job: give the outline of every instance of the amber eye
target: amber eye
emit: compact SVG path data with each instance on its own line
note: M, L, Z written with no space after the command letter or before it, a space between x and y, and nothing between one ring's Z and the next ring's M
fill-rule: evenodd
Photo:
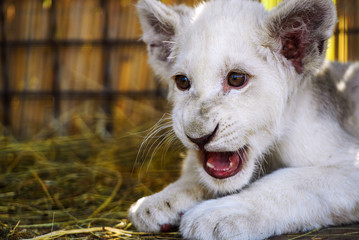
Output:
M186 90L188 90L191 86L190 81L188 77L184 75L176 75L174 78L175 81L178 88L183 91Z
M239 88L244 87L247 83L249 78L247 74L243 73L236 72L230 72L227 78L228 84L228 85Z

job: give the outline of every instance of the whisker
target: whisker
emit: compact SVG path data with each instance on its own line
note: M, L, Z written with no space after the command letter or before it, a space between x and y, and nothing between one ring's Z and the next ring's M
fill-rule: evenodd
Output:
M151 157L147 165L147 171L148 171L150 164L155 155L160 147L161 147L162 143L166 141L166 138L162 138L158 144L157 145L152 152Z
M142 154L140 155L141 159L143 159L140 169L143 165L145 161L148 157L151 152L152 152L149 163L150 162L151 162L153 157L156 153L158 148L160 147L166 136L166 133L164 133L158 136L153 137L151 138L156 140L152 142L153 143L147 145L144 149ZM150 139L147 139L148 143L150 143L148 140Z
M166 153L174 140L176 139L174 131L172 128L172 117L170 113L165 113L157 122L157 123L148 130L146 135L143 140L139 148L135 162L133 167L132 172L134 172L136 166L140 163L139 169L143 168L147 158L149 158L147 165L147 172L153 159L159 150L164 148ZM164 154L163 152L161 160L164 159Z
M136 162L140 157L143 157L138 154L141 153L143 150L143 146L144 148L149 140L149 139L154 138L155 135L156 137L156 134L164 129L168 128L170 126L166 126L166 124L170 125L169 124L163 121L167 121L168 117L166 115L168 114L164 114L160 120L152 127L146 132L148 132L141 144L136 158Z
M161 159L161 163L163 163L165 161L165 157L170 147L173 146L172 151L175 152L179 151L179 150L184 148L184 147L181 143L179 144L173 144L177 141L178 143L179 141L174 131L175 130L172 130L168 132L168 137L167 135L166 140L164 144L164 150L162 153Z
M166 134L167 133L165 133L158 135L161 131L163 131L167 128L169 128L169 126L161 126L156 130L151 133L151 136L147 137L144 141L143 143L146 144L143 146L145 146L143 150L140 148L140 151L142 151L147 154L144 157L143 154L139 157L147 159L149 153L152 149L154 145L158 144L157 142L164 138L165 138ZM146 145L149 141L151 139L155 139L155 141L150 145Z

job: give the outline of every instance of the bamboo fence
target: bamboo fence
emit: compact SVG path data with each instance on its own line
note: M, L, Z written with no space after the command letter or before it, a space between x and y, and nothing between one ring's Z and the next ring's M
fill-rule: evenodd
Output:
M0 94L1 98L0 113L1 124L0 135L11 135L23 140L37 136L76 134L78 130L74 121L76 115L85 115L90 122L102 122L96 125L102 131L114 134L123 128L118 123L117 116L130 116L130 120L139 123L141 116L131 116L129 111L136 106L138 101L145 102L149 99L163 98L165 87L158 82L147 64L147 55L144 44L140 40L141 31L135 8L135 1L129 0L5 0L1 2L0 67ZM341 61L359 60L359 15L357 11L359 3L355 0L336 0L340 20L333 41L335 59ZM167 4L184 3L192 6L200 1L194 0L163 0ZM275 6L279 0L264 0L268 8ZM46 126L50 129L48 133L43 133Z

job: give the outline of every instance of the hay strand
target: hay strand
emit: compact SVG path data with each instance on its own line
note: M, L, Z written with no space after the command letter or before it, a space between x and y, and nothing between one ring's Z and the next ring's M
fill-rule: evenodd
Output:
M109 203L114 199L116 195L119 190L122 183L121 177L119 176L118 175L118 180L114 189L109 197L107 198L105 202L98 207L89 217L89 218L93 218L95 216L108 206Z
M142 237L149 239L181 239L179 233L173 232L174 233L159 234L157 235L141 232L128 231L116 228L110 227L91 227L93 228L78 229L64 230L60 230L48 233L34 238L24 239L25 240L51 240L66 236L73 235L77 235L86 234L93 233L91 234L99 233L101 238L106 239L138 239Z
M24 239L27 240L46 240L55 239L66 235L70 235L86 233L91 233L101 231L105 230L104 229L103 227L93 227L95 228L81 229L62 230L51 232L47 234L32 238L28 239Z
M55 205L55 202L50 194L47 189L45 185L41 179L35 171L31 170L31 172L34 177L39 183L41 186L41 187L45 193L48 199L49 201L50 199L51 204L54 205Z

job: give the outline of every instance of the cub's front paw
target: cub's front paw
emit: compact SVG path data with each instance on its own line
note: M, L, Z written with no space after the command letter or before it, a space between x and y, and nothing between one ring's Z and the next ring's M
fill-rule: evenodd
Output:
M129 218L136 228L137 230L141 231L158 233L159 232L166 232L174 230L178 226L183 213L181 208L178 203L178 199L161 193L157 193L157 194L139 199L136 203L133 204L129 210Z
M215 200L211 200L201 203L184 214L181 223L180 229L185 239L198 240L220 240L227 239L225 240L256 239L261 239L265 238L267 234L263 230L260 223L262 219L256 215L255 211L249 211L248 206L243 205L223 199L219 199Z

